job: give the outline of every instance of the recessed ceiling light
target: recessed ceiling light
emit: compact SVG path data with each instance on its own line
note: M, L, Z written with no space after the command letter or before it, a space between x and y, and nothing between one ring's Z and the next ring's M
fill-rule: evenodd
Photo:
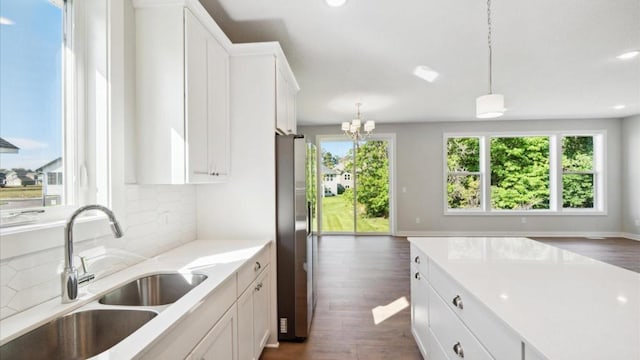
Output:
M631 51L618 55L617 58L621 60L627 60L632 59L636 57L640 54L640 50L633 50L635 51Z
M413 74L416 76L426 81L431 83L434 82L439 75L439 73L432 69L426 66L418 66L414 69Z
M11 25L15 24L15 22L9 19L4 17L0 17L0 25Z
M346 2L346 0L325 0L328 5L332 7L338 7L343 6Z
M627 107L623 104L618 104L611 107L614 109L617 110L625 109L623 108Z

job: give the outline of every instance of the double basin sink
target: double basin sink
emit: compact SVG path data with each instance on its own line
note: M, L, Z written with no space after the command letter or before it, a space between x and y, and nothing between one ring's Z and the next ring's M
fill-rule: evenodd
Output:
M76 311L53 320L9 342L0 347L0 359L85 359L99 354L109 349L137 330L157 315L159 306L167 305L175 302L206 279L206 275L172 273L148 275L134 280L106 294L98 300L97 308ZM144 309L138 309L134 307L147 307Z

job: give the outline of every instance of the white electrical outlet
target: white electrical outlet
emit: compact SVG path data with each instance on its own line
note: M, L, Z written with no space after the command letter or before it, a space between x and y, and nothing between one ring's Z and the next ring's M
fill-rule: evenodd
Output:
M416 220L416 224L419 224L421 221L422 220L418 217L417 216L415 222Z
M640 227L640 219L635 219L635 226Z
M407 188L406 187L402 187L402 192L405 193L407 192Z
M521 217L521 222L522 224L526 224L527 222L527 218L525 217Z

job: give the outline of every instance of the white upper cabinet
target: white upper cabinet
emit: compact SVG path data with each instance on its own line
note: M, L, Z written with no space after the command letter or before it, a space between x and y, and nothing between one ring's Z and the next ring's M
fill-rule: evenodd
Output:
M277 66L276 71L276 131L282 134L295 134L297 130L296 107L296 95L298 90L297 85L294 85L292 80L287 80L286 71ZM278 62L278 66L282 63Z
M151 1L138 0L133 2L136 7L136 75L137 119L137 180L143 184L165 184L208 183L226 180L230 169L229 109L229 57L227 49L232 44L198 2L190 1L177 1L161 6Z

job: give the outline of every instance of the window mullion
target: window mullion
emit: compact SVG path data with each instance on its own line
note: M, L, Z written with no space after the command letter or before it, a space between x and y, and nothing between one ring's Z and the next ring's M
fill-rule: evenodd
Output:
M482 207L481 207L484 212L488 212L491 211L490 198L491 200L491 183L490 179L491 174L490 169L490 136L482 136L480 139L480 160L481 182L482 192L481 197Z
M563 178L562 157L562 136L552 135L551 134L549 143L550 145L549 154L550 158L549 175L550 197L550 210L555 211L562 211L562 193L563 189L562 182Z

